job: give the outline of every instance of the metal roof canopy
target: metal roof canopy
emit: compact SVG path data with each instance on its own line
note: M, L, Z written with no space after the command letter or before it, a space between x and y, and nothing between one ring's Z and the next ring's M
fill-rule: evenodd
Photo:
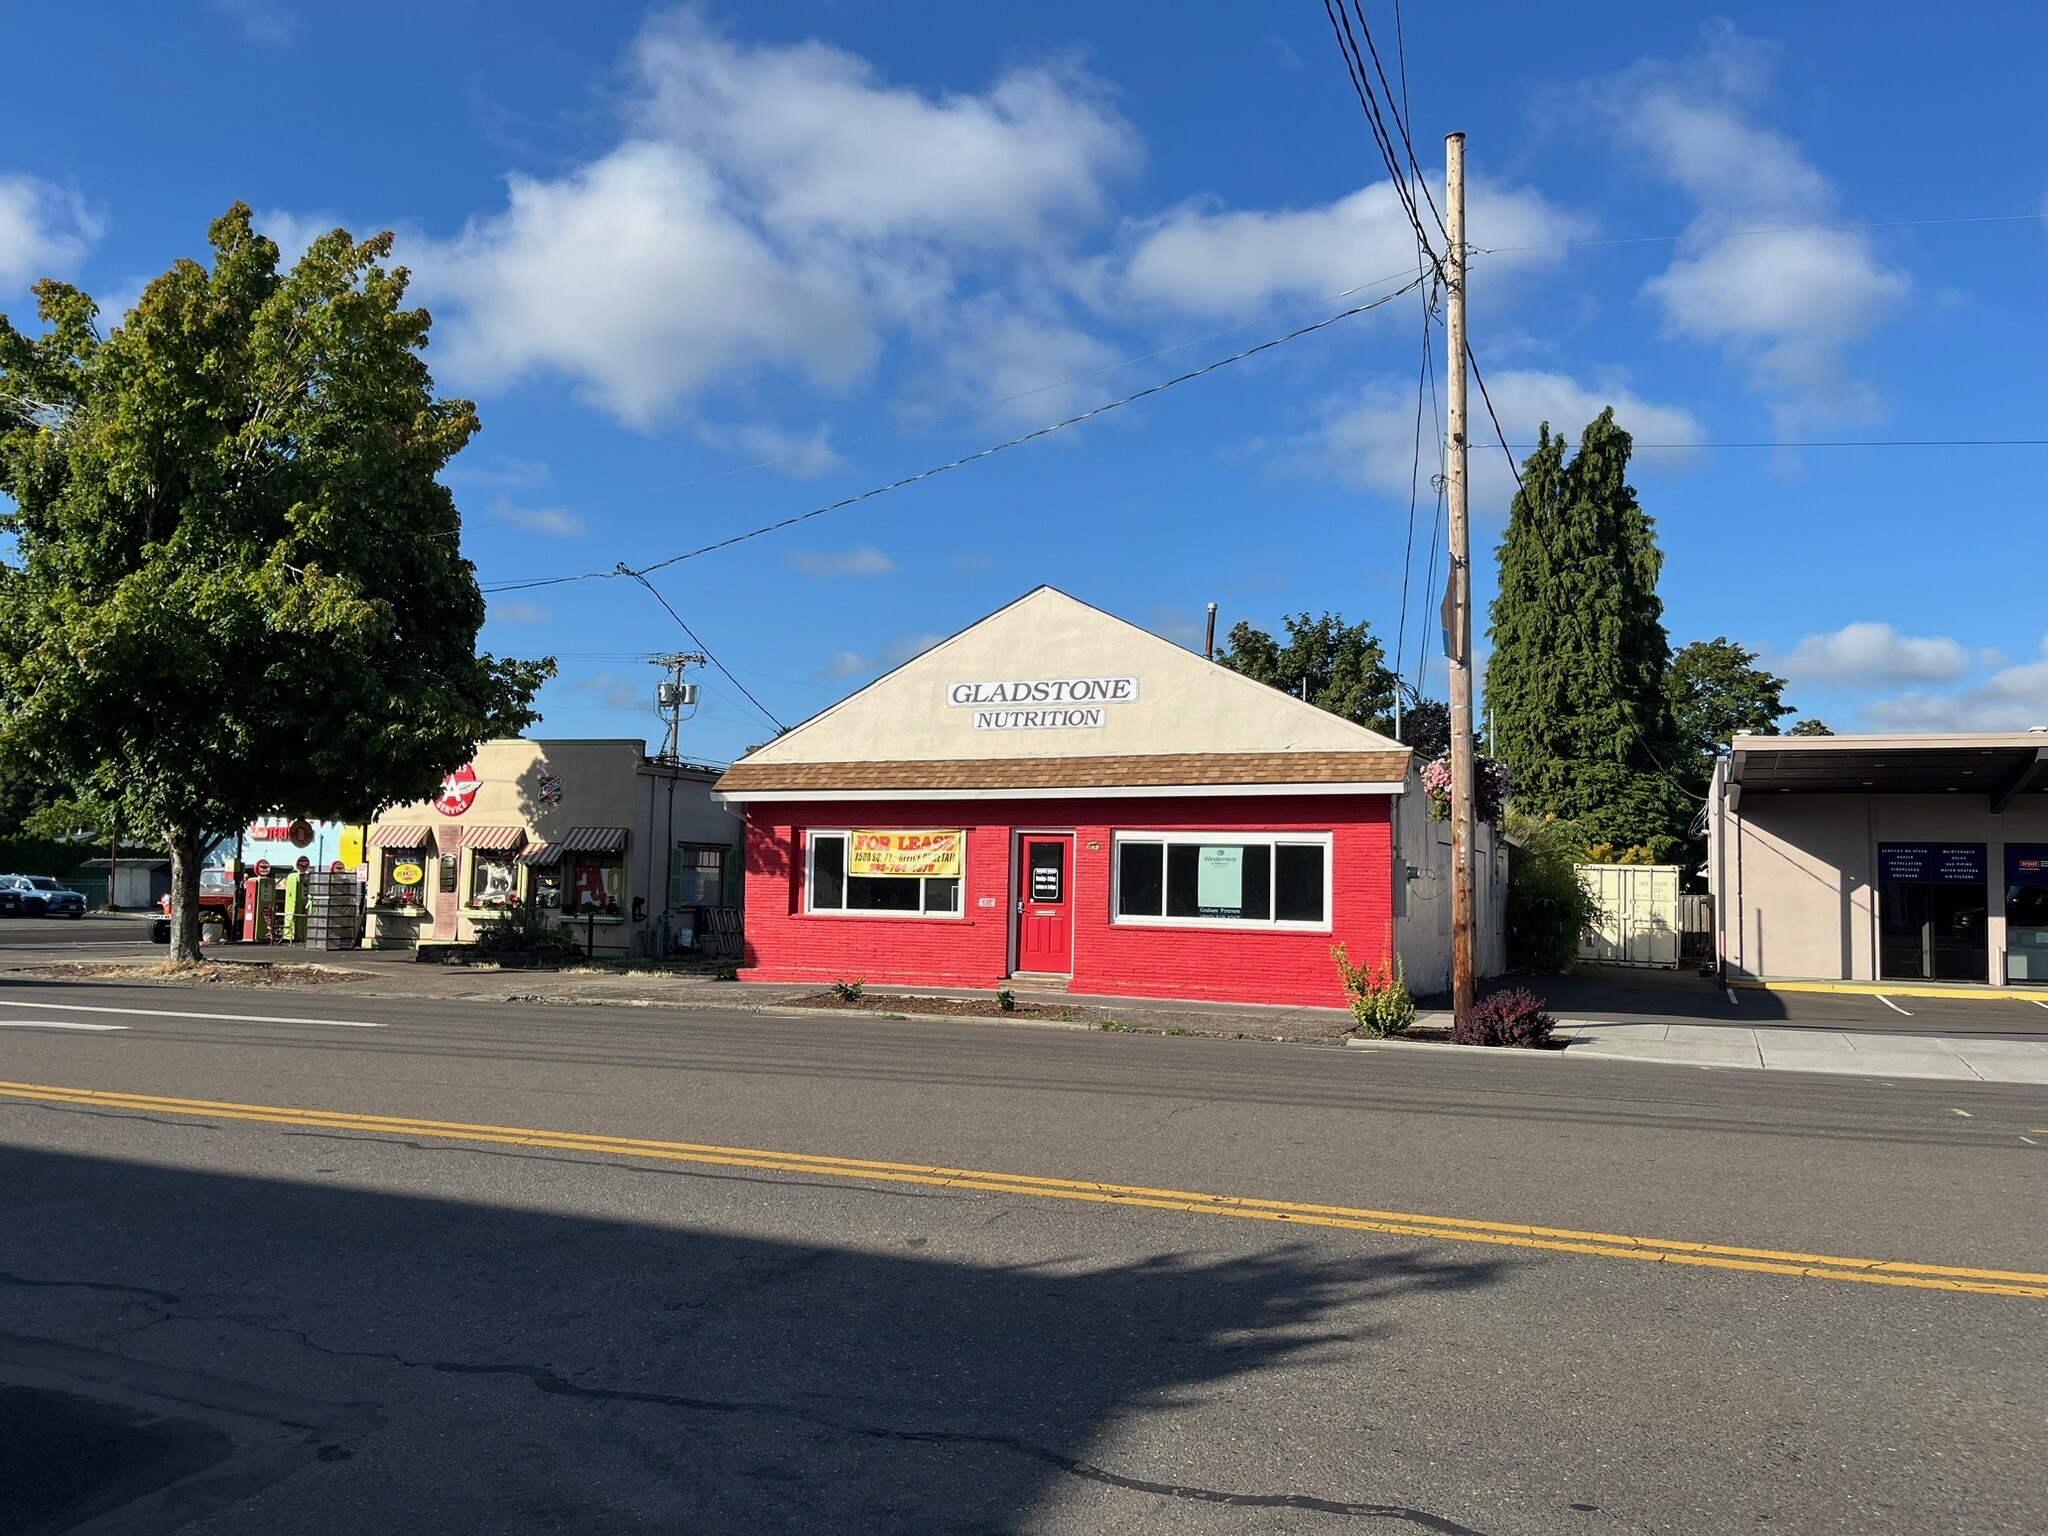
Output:
M1732 743L1728 777L1731 787L1750 793L1782 793L1985 794L1993 814L2002 813L2023 793L2048 793L2048 731L1938 736L1871 735L1823 737L1737 736Z

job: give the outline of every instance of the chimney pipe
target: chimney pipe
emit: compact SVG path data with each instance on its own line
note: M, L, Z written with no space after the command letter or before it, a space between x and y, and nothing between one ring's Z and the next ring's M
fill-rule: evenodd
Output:
M1217 611L1217 604L1212 601L1207 604L1207 618L1205 642L1205 659L1213 662L1215 651L1215 631Z

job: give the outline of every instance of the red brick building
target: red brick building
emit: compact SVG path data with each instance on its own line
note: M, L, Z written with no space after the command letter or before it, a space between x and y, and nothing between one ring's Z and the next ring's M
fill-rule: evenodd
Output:
M970 987L1056 981L1077 993L1308 1004L1343 1002L1331 946L1342 941L1356 962L1388 963L1416 874L1397 856L1396 807L1409 784L1407 749L1048 588L1039 588L732 765L716 791L746 816L746 979Z

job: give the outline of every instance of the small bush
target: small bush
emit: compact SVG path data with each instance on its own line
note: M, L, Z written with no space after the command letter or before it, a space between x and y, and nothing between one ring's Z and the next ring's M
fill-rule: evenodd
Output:
M1543 1001L1525 988L1514 988L1491 995L1477 1003L1467 1019L1453 1025L1451 1039L1453 1044L1530 1048L1539 1048L1549 1043L1556 1020L1544 1011Z
M860 1001L864 993L864 979L835 980L831 985L832 995L841 1003L852 1004Z
M1509 967L1514 970L1563 974L1576 965L1580 945L1600 916L1599 907L1578 868L1585 844L1579 829L1570 822L1524 815L1510 807L1505 829L1519 844L1510 849L1509 880L1505 910Z
M1014 992L1008 989L1000 989L995 994L995 1000L999 1010L1003 1012L1013 1012L1016 1008L1016 1000Z
M1331 951L1340 974L1357 1027L1363 1033L1375 1038L1385 1038L1402 1033L1413 1024L1416 1014L1415 1003L1406 986L1402 965L1398 955L1386 970L1357 966L1349 960L1345 945L1339 942Z
M510 906L476 924L475 948L484 953L531 952L574 947L575 941L564 932L551 911L533 906Z

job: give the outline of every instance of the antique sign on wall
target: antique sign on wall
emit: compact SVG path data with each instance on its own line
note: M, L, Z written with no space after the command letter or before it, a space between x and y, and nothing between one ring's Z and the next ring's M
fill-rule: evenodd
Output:
M958 877L962 871L963 831L854 831L850 833L849 876L874 876Z
M974 730L1009 730L1097 728L1106 725L1110 706L1139 700L1139 679L1135 676L1111 676L954 682L947 687L947 702L951 707L972 709Z

